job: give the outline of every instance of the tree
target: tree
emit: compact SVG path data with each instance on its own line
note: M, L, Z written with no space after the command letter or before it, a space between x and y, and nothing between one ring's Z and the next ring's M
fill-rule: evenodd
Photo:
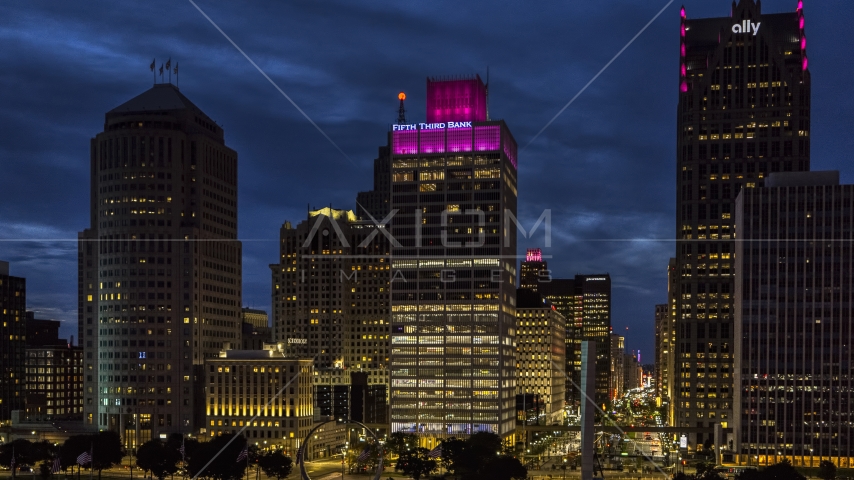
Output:
M418 442L417 438L414 434L398 431L389 435L387 443L389 451L399 456L408 451L410 447L414 447Z
M455 478L462 465L462 458L466 445L465 441L453 437L448 439L447 439L441 443L441 457L440 462L443 468L444 468L455 476Z
M50 477L52 468L53 461L45 460L39 464L39 473L42 478L46 480Z
M4 444L0 447L0 465L11 466L11 460L14 451L15 463L18 467L24 465L33 465L38 459L32 442L25 439L19 439L12 442Z
M455 463L455 474L460 473L465 478L476 476L481 469L500 454L502 447L502 442L500 437L494 433L480 432L472 435L465 441L465 445L458 457Z
M81 453L89 451L91 444L90 435L74 435L65 440L59 453L61 464L64 472L69 466L73 469L77 458Z
M833 480L836 478L837 468L831 461L827 460L822 460L819 465L818 477L824 480Z
M523 466L517 458L507 455L501 455L490 459L480 470L476 478L482 480L525 480L527 477L527 468Z
M102 431L90 436L92 448L92 461L91 468L96 469L100 480L102 470L107 469L115 465L120 464L125 454L119 434L114 431Z
M278 480L288 476L291 473L293 465L292 459L278 450L267 453L259 458L259 465L261 469L268 477L272 477Z
M136 465L146 472L150 472L156 477L162 480L178 471L178 463L181 459L181 455L177 448L173 448L169 443L165 444L159 440L155 439L147 442L140 446L137 452Z
M770 466L761 471L760 474L763 480L806 480L806 477L801 474L794 468L789 460L787 458L781 462Z
M236 461L239 455L247 443L244 437L233 434L216 436L212 441L200 444L188 461L187 468L189 476L197 476L219 480L238 480L243 476L246 466L246 460Z
M413 447L399 456L395 469L396 471L400 471L405 475L411 476L415 480L420 480L421 477L429 474L436 470L437 466L437 462L429 456L430 450L422 447Z

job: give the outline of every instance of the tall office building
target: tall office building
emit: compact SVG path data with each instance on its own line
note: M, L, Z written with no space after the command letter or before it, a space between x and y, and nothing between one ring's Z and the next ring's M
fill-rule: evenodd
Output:
M667 291L668 317L668 323L667 328L670 340L669 343L670 347L665 357L666 368L667 372L666 387L663 393L663 404L665 408L668 425L673 425L675 416L675 406L674 398L678 398L678 388L686 386L677 376L676 362L677 352L676 329L677 309L676 311L680 276L676 267L676 258L670 258L668 263L667 272L668 291Z
M241 332L241 244L237 239L237 153L225 145L223 130L171 84L156 84L150 89L106 113L104 130L91 140L90 227L78 235L79 338L84 348L84 422L89 428L116 430L131 447L163 433L194 433L204 422L204 358L215 358L225 342L238 342Z
M550 279L550 274L547 263L542 257L542 250L538 248L527 250L525 261L521 262L520 269L520 288L532 291L537 293L539 283Z
M551 279L550 282L538 284L537 291L550 301L557 311L563 315L566 320L565 350L566 362L565 370L567 377L565 392L567 405L576 409L580 406L580 391L578 387L581 377L581 343L583 339L582 330L583 318L580 311L576 312L576 296L575 281L571 279Z
M517 213L517 146L505 122L486 119L486 89L479 77L460 79L427 81L427 123L394 125L388 139L391 147L392 211L398 211L390 223L393 236L391 288L392 326L391 337L391 430L420 433L428 447L441 437L466 435L486 430L507 438L514 433L515 353L516 227L504 212Z
M667 304L655 305L655 347L654 370L654 385L656 397L660 399L667 390L668 373L667 368L667 359L670 349L669 320L669 308Z
M764 188L744 189L737 200L736 219L740 242L736 245L735 336L736 369L735 374L737 415L733 418L735 451L742 461L769 465L788 458L793 464L818 466L820 460L831 460L839 467L850 467L854 461L854 426L851 421L851 407L854 403L854 287L852 280L854 233L854 185L839 185L839 172L772 173L766 180Z
M0 422L11 420L12 411L24 409L26 316L26 279L10 275L8 262L0 261Z
M680 26L679 101L677 116L677 240L677 269L679 273L677 300L677 358L678 396L674 397L676 418L672 419L676 426L708 428L715 423L729 424L732 420L733 308L734 199L741 189L761 186L769 172L809 170L810 86L803 12L800 4L795 12L763 14L760 1L742 0L731 9L729 17L689 19L683 7ZM714 436L711 432L688 435L692 449Z
M369 384L388 384L389 340L389 289L390 271L389 244L384 225L357 218L353 212L326 207L308 212L306 218L295 227L288 221L280 229L280 263L270 265L273 282L272 288L274 340L282 343L291 354L304 358L314 358L315 382L325 385L346 385L350 383L350 371L367 372Z
M553 303L560 313L573 316L567 319L567 370L569 378L567 386L567 402L571 405L580 405L580 393L576 386L581 384L581 342L585 340L596 341L596 402L599 406L607 404L611 397L611 342L610 338L611 328L611 282L609 274L599 275L577 275L572 279L551 279L547 282L541 282L538 287L538 291Z
M621 398L625 392L624 391L625 380L624 361L623 359L625 351L625 337L612 333L610 335L610 370L611 374L610 379L610 398L613 399Z
M549 302L536 292L524 289L518 289L516 299L517 310L516 331L517 376L516 385L516 397L523 396L523 410L530 402L530 398L537 398L541 409L537 414L537 424L540 424L540 416L545 420L542 424L550 425L562 422L564 414L566 379L565 368L565 344L566 320Z

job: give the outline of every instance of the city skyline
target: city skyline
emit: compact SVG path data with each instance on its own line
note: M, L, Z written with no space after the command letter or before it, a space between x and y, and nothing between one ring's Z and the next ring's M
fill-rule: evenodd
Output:
M370 189L373 162L387 125L396 120L398 91L407 92L407 119L412 123L427 121L423 108L423 78L436 74L491 73L490 114L507 121L519 143L520 220L530 229L543 207L554 209L553 247L543 250L556 276L566 278L578 273L609 272L614 280L613 332L626 336L627 349L641 349L648 359L653 351L653 306L666 301L666 263L673 251L673 175L678 53L673 46L678 34L679 4L673 3L603 75L527 149L522 149L543 125L663 6L626 2L618 8L580 4L565 11L524 15L519 11L490 12L489 19L502 26L520 28L520 36L491 43L454 30L439 7L425 14L426 22L414 24L415 13L404 6L347 7L352 25L381 13L384 27L369 32L358 26L333 34L336 23L309 7L284 8L274 18L320 20L322 28L275 37L272 22L259 10L240 16L218 5L199 4L346 153L346 158L315 130L189 3L164 18L165 4L115 11L97 21L84 10L42 11L38 3L20 11L4 5L4 16L13 20L2 32L21 47L0 53L6 64L20 67L0 76L9 107L0 114L0 126L11 134L0 150L10 173L0 180L5 200L0 208L0 222L7 227L2 239L66 239L58 242L1 242L0 258L10 262L12 275L28 278L28 306L40 317L62 320L61 336L76 335L76 231L87 222L89 140L103 128L102 114L151 87L150 57L181 63L182 91L227 129L226 142L241 154L240 239L244 241L244 304L271 311L267 262L278 252L278 229L284 220L303 218L305 202L352 210L355 193ZM850 169L842 168L846 142L837 140L844 131L843 113L853 100L834 96L853 68L834 57L852 43L852 34L837 20L845 7L805 2L811 69L817 76L813 96L813 170L841 169L843 183L852 183ZM58 46L24 27L47 23L57 13L65 15L70 49L60 60L47 50ZM689 18L719 16L728 10L729 2L685 2ZM369 51L344 62L346 33L354 35L358 47ZM793 11L796 1L765 1L764 12ZM541 236L518 241L518 253L543 244ZM597 239L657 238L654 242L601 242ZM465 7L459 22L478 14L477 7ZM577 45L584 54L565 53L565 44ZM643 95L636 95L639 72L644 85ZM126 19L138 14L140 23L128 27ZM325 188L314 188L321 169ZM542 28L532 28L548 17L556 17ZM446 55L427 51L433 43ZM401 30L413 41L398 40ZM40 181L37 196L31 184Z

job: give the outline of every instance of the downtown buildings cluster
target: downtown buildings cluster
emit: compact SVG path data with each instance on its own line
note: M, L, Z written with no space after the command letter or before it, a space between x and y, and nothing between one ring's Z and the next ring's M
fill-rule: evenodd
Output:
M425 123L407 123L403 109L374 162L374 189L356 194L356 209L311 208L299 222L282 224L278 258L271 265L272 328L242 308L242 246L237 236L238 153L226 146L223 130L171 84L160 84L106 113L104 130L91 140L91 225L79 235L78 312L80 417L84 428L118 430L128 447L174 432L208 437L241 430L250 439L295 452L308 431L325 419L349 418L392 432L416 433L432 448L443 438L490 431L511 442L518 439L517 423L560 423L581 404L582 341L594 341L596 370L593 399L600 407L643 383L639 354L625 354L624 339L611 331L611 277L605 273L554 279L541 249L530 249L521 264L517 256L517 146L506 122L489 118L487 85L474 78L428 79ZM761 1L741 0L725 18L692 19L681 9L676 152L676 250L668 265L668 299L655 309L655 386L671 425L683 429L691 449L714 441L726 461L771 463L787 457L800 466L828 459L847 467L852 457L851 299L853 186L840 185L836 173L810 172L810 79L802 3L791 13L762 14ZM4 279L4 328L22 328L25 306L14 292L21 283ZM23 409L21 380L4 383L2 412ZM22 331L3 335L5 363L21 351ZM332 425L325 430L330 446L345 440ZM20 365L12 378L24 378Z

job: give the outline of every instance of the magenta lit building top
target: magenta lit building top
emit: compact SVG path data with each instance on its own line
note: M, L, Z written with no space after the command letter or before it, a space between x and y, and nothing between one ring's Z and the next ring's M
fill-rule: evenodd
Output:
M399 125L395 125L392 133L392 154L399 155L484 152L493 151L503 151L514 167L517 167L517 145L504 124L497 122L487 122L493 124L479 125L473 125L469 122L448 122L450 123Z
M458 79L427 79L427 102L426 119L427 123L456 122L464 122L468 121L481 122L487 120L486 105L487 99L486 88L479 75L470 78Z
M526 262L542 262L542 252L540 248L533 249L527 249L526 256Z

